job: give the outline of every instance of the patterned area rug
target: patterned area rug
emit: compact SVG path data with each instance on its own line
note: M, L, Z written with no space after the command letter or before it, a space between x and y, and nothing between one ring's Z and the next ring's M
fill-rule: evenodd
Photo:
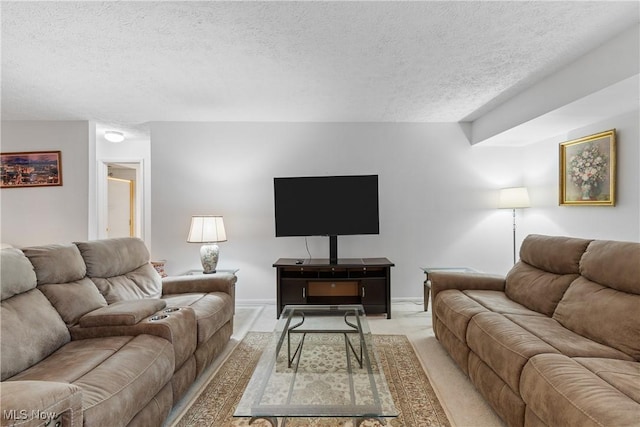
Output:
M422 367L408 339L402 335L373 335L375 346L397 409L400 414L398 418L388 419L386 425L396 427L451 426ZM234 350L199 396L176 425L180 427L192 426L225 427L243 427L249 425L249 418L233 418L234 410L240 399L266 344L271 337L270 333L250 332ZM294 427L353 427L353 420L341 418L288 418L285 426ZM271 425L263 420L257 420L250 426L257 427L266 427ZM360 425L364 427L380 426L378 422L368 421Z

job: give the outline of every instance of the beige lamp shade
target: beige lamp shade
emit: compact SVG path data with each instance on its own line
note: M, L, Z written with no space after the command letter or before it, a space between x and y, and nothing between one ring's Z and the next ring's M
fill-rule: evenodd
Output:
M197 216L192 216L190 229L188 235L187 242L192 243L210 243L227 241L226 233L222 216L204 215L199 215Z
M530 207L529 195L526 187L514 187L510 188L505 188L500 190L499 199L499 208L507 208L511 209L522 208L526 208Z

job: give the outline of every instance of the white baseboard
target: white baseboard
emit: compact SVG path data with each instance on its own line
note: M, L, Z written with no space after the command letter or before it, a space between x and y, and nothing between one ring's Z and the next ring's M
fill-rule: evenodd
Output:
M394 303L423 303L423 297L399 297L397 298L391 298L392 305Z
M273 299L236 299L236 305L246 305L250 306L255 305L275 305L277 300Z

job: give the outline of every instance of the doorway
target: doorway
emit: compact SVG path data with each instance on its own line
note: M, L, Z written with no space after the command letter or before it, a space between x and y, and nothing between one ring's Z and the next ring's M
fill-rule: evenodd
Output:
M99 207L98 230L98 238L137 237L144 239L143 208L144 201L143 178L143 164L141 159L140 161L104 161L99 163L99 198L102 202Z
M134 181L127 179L117 178L110 176L108 178L108 217L107 238L126 237L135 237L135 198Z

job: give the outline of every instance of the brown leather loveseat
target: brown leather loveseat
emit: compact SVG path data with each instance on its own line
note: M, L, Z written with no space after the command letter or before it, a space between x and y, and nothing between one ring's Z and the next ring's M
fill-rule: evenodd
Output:
M580 239L565 237L530 235L522 243L519 261L504 278L477 274L431 273L434 330L439 341L497 413L510 426L606 426L619 427L640 425L640 243Z
M65 426L161 426L172 408L231 338L233 326L235 275L223 274L161 278L149 263L149 251L140 239L122 238L15 249L1 249L1 377L2 425L39 426L55 420Z

